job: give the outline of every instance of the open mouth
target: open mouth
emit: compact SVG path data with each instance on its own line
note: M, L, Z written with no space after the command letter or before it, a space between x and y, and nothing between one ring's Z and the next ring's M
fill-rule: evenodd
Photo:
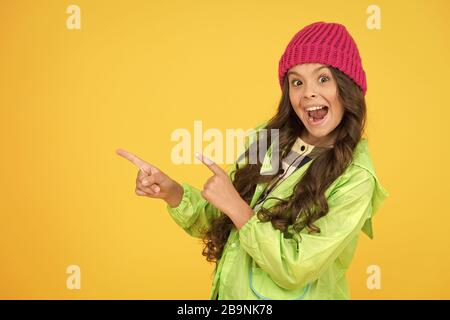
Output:
M310 124L314 125L321 124L325 119L327 115L329 110L328 106L322 105L317 105L319 106L309 107L306 110L306 111L308 115L308 120Z

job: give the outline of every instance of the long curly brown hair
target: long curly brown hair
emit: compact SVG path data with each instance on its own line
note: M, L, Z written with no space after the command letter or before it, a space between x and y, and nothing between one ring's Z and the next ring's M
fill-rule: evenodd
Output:
M286 199L276 199L280 201L269 209L261 207L257 214L259 220L263 222L271 222L274 228L283 232L286 237L290 237L287 226L291 225L296 233L306 227L311 232L320 233L320 228L314 225L314 222L328 213L328 204L324 192L344 171L352 161L354 149L362 137L366 120L366 105L363 91L347 75L332 66L328 66L337 84L339 98L344 108L344 113L341 123L332 131L336 138L333 147L319 154L312 162L309 167L294 188L292 195ZM277 112L269 121L264 129L278 129L279 149L280 153L278 171L271 175L260 175L261 163L259 156L255 164L249 162L249 149L245 150L246 165L242 167L235 163L233 185L245 201L250 204L257 184L271 181L279 175L281 168L281 161L290 151L296 140L306 128L300 120L292 107L289 97L289 82L285 76L282 93ZM205 246L202 253L209 262L216 262L216 269L231 230L234 226L230 218L222 213L214 220L202 239ZM272 142L269 134L268 139L268 146Z

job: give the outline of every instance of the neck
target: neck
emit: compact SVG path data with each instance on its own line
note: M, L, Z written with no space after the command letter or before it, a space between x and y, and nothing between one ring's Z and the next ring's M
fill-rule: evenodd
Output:
M300 136L301 139L307 143L316 147L327 148L332 148L334 144L335 138L331 134L325 137L321 138L317 138L308 133L306 130Z

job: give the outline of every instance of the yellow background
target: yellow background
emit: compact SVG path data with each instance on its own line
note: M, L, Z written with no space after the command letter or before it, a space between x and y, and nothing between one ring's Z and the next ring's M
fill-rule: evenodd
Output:
M162 201L136 196L134 192L136 167L114 154L117 146L131 151L159 167L175 179L201 188L211 173L199 164L176 165L171 162L170 151L175 144L169 136L176 128L186 128L192 132L194 120L203 120L203 129L250 128L273 115L280 97L277 75L278 61L288 42L299 29L314 21L340 22L346 25L358 45L367 75L368 131L369 143L378 175L390 195L375 218L374 227L375 239L371 242L363 233L348 276L353 299L450 298L450 265L449 242L450 226L449 181L449 62L450 1L396 1L179 1L53 1L2 1L0 8L0 147L0 299L23 299L208 299L213 265L207 263L201 253L202 246L197 239L191 238L171 220ZM81 267L81 290L66 289L66 267L72 263ZM377 264L381 269L381 290L369 290L366 286L366 267ZM381 7L381 30L368 30L366 9L371 3ZM68 30L66 9L72 3L81 8L81 30Z

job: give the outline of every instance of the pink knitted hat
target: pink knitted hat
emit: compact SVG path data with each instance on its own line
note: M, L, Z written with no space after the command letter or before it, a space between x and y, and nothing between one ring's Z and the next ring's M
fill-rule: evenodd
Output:
M307 63L319 63L332 66L340 70L352 79L362 90L365 96L367 89L366 78L357 46L353 39L344 26L337 23L315 22L301 29L292 39L289 43L279 62L279 81L282 89L285 74L290 68L298 64Z

